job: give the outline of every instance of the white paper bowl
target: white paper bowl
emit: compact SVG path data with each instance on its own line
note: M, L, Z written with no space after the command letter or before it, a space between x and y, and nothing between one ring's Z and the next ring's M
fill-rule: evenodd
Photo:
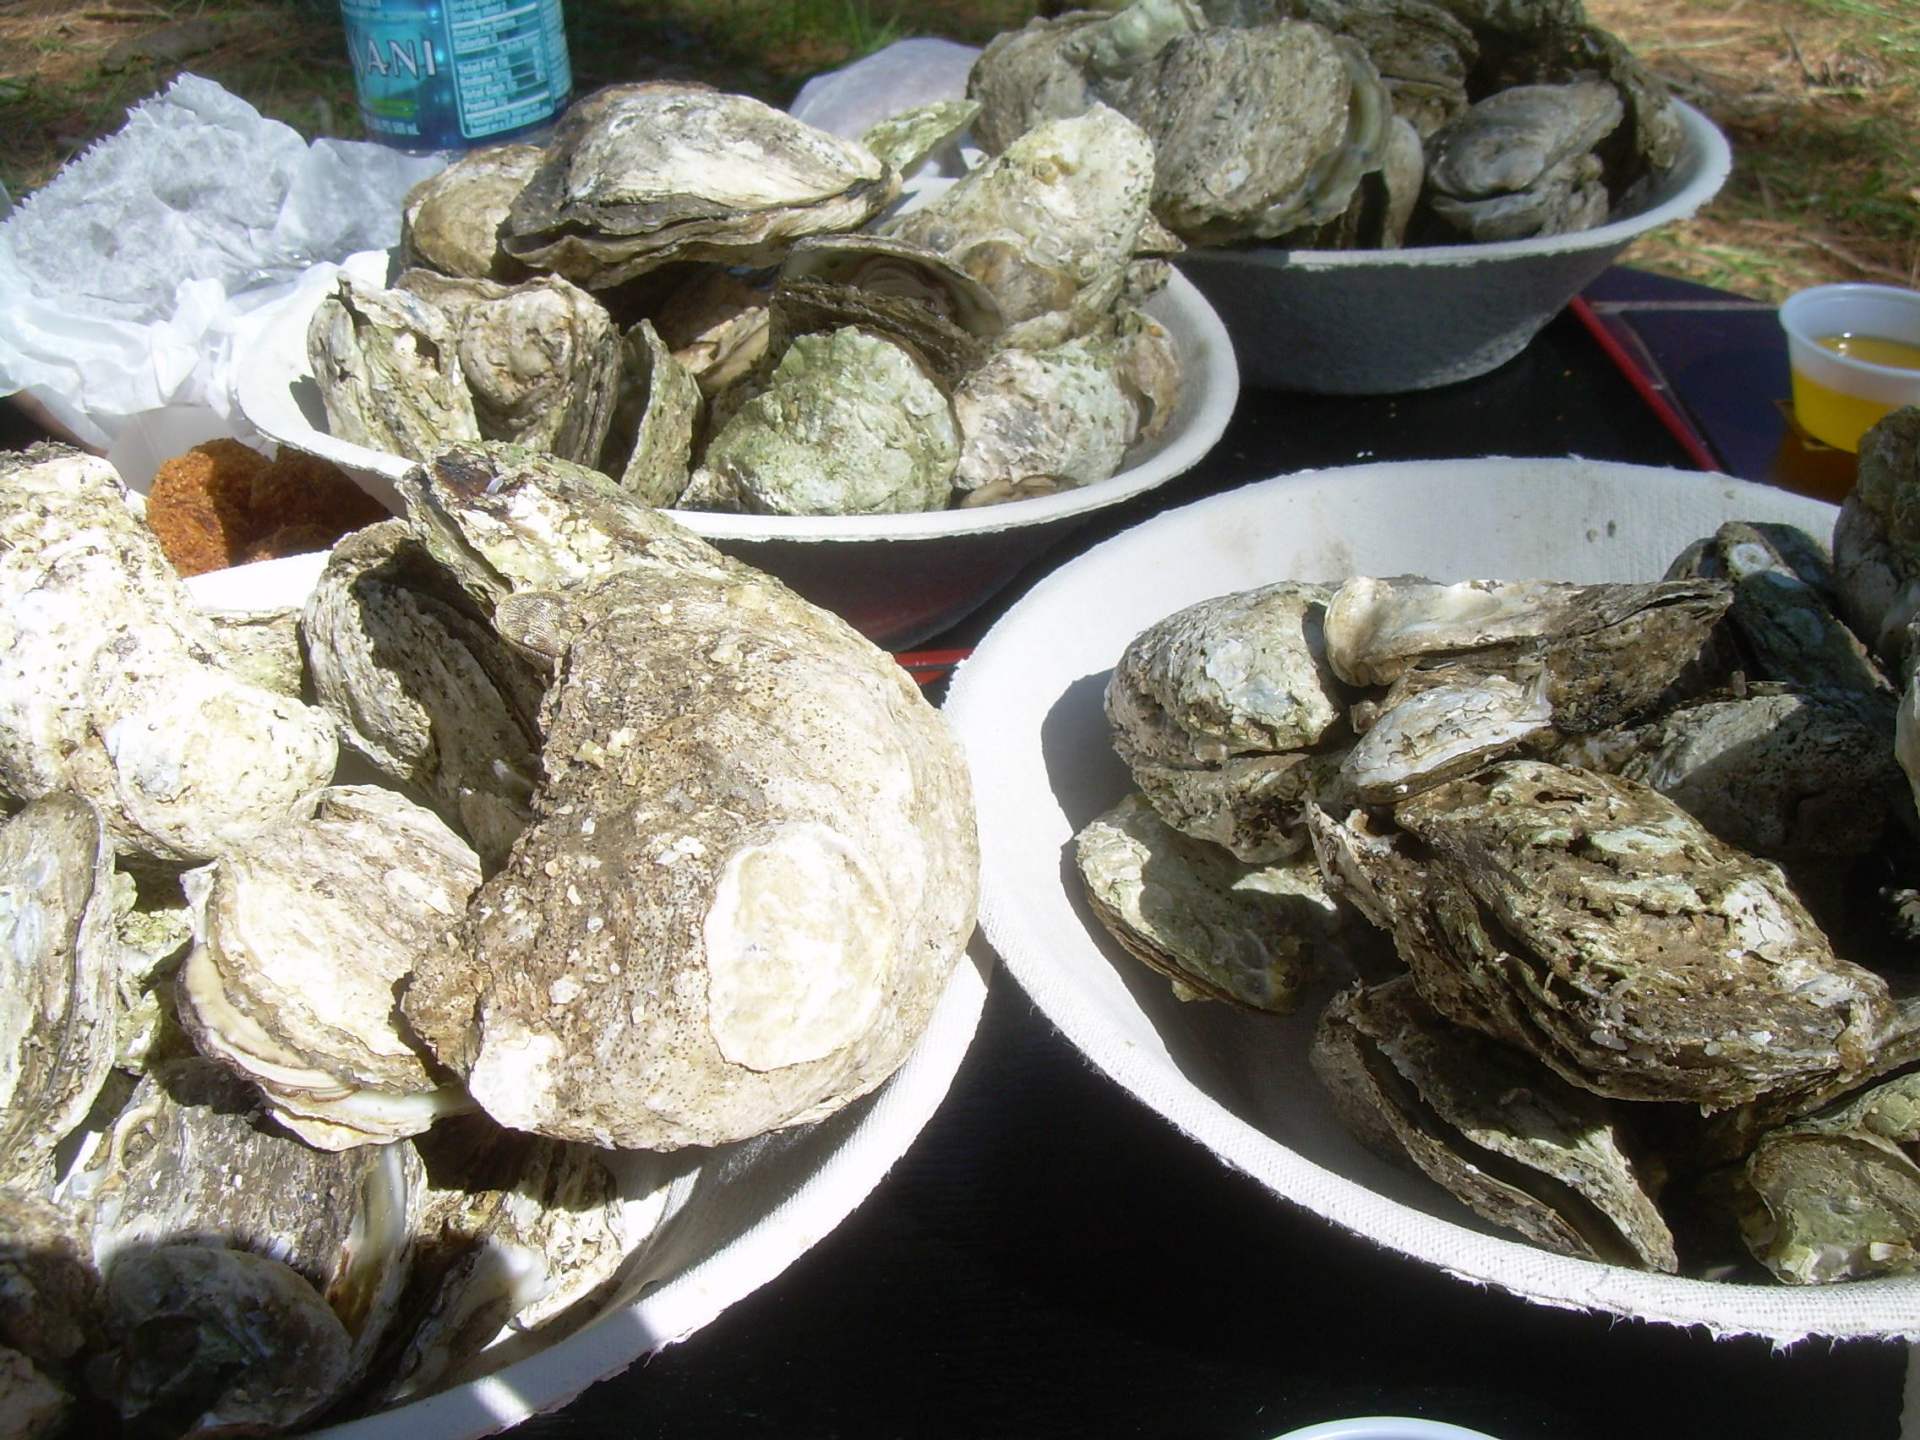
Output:
M399 1407L316 1432L335 1440L472 1440L565 1404L590 1385L693 1333L775 1277L832 1231L864 1199L905 1151L944 1097L978 1026L993 960L977 936L955 970L918 1044L884 1086L824 1121L732 1145L657 1156L641 1152L606 1152L632 1229L647 1231L591 1322L567 1335L501 1337L491 1354L501 1365L494 1373ZM249 614L302 607L328 557L321 552L243 565L188 578L186 586L202 610ZM180 408L139 417L112 456L133 493L143 497L159 462L232 429L209 411ZM349 756L342 761L341 779L381 783Z
M1232 337L1248 385L1327 394L1383 394L1425 389L1480 375L1518 354L1562 308L1643 233L1693 214L1719 191L1729 173L1732 155L1724 135L1700 111L1678 103L1686 137L1682 155L1640 213L1576 234L1487 244L1416 247L1397 250L1307 251L1269 247L1190 249L1176 262L1220 313Z
M1219 318L1193 285L1177 274L1145 309L1168 328L1179 349L1184 375L1181 400L1167 429L1131 454L1127 466L1106 481L1055 495L987 507L890 516L776 517L675 510L665 512L718 547L783 580L806 598L846 618L877 644L902 649L953 624L1012 578L1021 567L1095 511L1139 495L1190 469L1213 447L1232 415L1240 387L1233 349ZM391 507L399 503L392 483L411 466L407 460L336 439L329 434L305 350L308 319L324 291L311 285L260 329L237 364L239 404L247 419L267 437L339 463ZM372 283L386 283L389 256L384 252L364 252L347 260L345 269Z
M1539 1302L1791 1341L1809 1335L1920 1335L1920 1276L1802 1288L1664 1277L1560 1256L1499 1235L1422 1175L1403 1172L1365 1150L1337 1123L1305 1059L1316 1007L1285 1019L1174 999L1168 982L1114 946L1082 901L1070 851L1073 833L1128 792L1129 776L1113 753L1101 701L1108 674L1126 643L1149 623L1203 598L1284 578L1335 579L1354 573L1597 580L1657 578L1683 545L1735 517L1794 522L1823 539L1831 533L1834 507L1781 491L1711 475L1578 461L1497 459L1385 464L1313 472L1256 484L1165 513L1091 549L1045 578L1006 613L957 672L944 708L966 746L975 779L983 858L982 929L1005 965L1050 1020L1103 1072L1182 1131L1281 1197L1405 1256Z

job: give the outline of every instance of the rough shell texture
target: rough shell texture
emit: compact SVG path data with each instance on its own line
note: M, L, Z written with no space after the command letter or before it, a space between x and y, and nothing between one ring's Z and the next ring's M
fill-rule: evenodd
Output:
M196 943L175 984L181 1016L201 1051L255 1080L275 1119L313 1146L334 1150L413 1135L467 1103L461 1091L429 1066L418 1045L396 1025L393 994L411 973L415 958L458 922L481 878L478 858L433 813L384 788L336 786L317 793L309 812L261 835L246 849L188 877L197 915Z
M1777 1278L1790 1283L1819 1283L1920 1270L1920 1169L1911 1152L1920 1141L1920 1073L1910 1073L1873 1086L1809 1119L1765 1134L1746 1163L1746 1176L1761 1204L1764 1221L1748 1228L1749 1247Z
M1892 664L1905 671L1907 655L1903 639L1907 620L1920 608L1920 405L1893 411L1868 430L1859 445L1856 486L1843 503L1831 542L1841 611L1850 625Z
M1104 481L1117 470L1140 429L1140 411L1121 374L1118 347L1111 338L1077 339L1044 351L1002 350L965 378L952 404L963 442L953 482L959 488L970 492L996 482L1009 484L1044 476L1063 489Z
M302 626L317 703L337 719L344 742L392 780L430 798L478 851L486 868L496 868L528 820L527 802L539 767L535 717L541 687L538 675L498 639L487 610L466 596L399 519L351 535L333 551L306 604Z
M948 258L993 292L1009 325L1007 343L1045 347L1085 331L1107 314L1119 293L1148 214L1154 159L1151 141L1137 125L1103 105L1084 114L1039 125L921 208L887 221L884 234L932 249Z
M1405 977L1343 993L1321 1014L1312 1052L1313 1065L1351 1129L1390 1156L1398 1152L1486 1218L1550 1249L1591 1259L1672 1273L1679 1268L1672 1235L1641 1180L1613 1110L1604 1100L1568 1084L1523 1053L1445 1021L1420 998L1411 980Z
M643 318L629 330L622 344L621 403L616 409L602 469L619 476L621 487L651 506L672 507L685 488L702 411L701 393L695 375L671 353L653 325Z
M0 991L0 1181L33 1184L48 1178L54 1149L84 1118L114 1061L118 973L113 920L112 849L96 808L74 794L56 793L31 803L0 825L0 953L7 958Z
M961 445L950 399L914 357L899 346L859 328L795 338L777 364L764 390L746 403L710 442L704 459L708 478L699 483L703 506L781 515L878 514L933 510L947 506Z
M1772 1088L1863 1070L1892 1008L1884 980L1836 955L1775 867L1727 847L1663 796L1629 781L1530 761L1505 761L1399 804L1394 819L1420 843L1385 854L1379 845L1344 845L1334 828L1317 821L1315 837L1325 867L1337 874L1361 872L1356 904L1384 912L1423 996L1446 1017L1527 1049L1571 1082L1620 1099L1675 1099L1713 1109L1736 1105Z
M69 788L97 804L119 850L171 861L200 861L241 843L332 774L337 753L331 725L319 711L244 681L226 667L225 651L149 532L134 519L116 474L105 462L62 447L40 447L0 461L0 789L22 800Z
M1394 801L1468 772L1498 755L1511 751L1550 727L1551 713L1542 676L1526 687L1495 675L1461 683L1440 685L1411 696L1385 710L1353 745L1342 762L1342 778L1360 801L1371 804Z
M498 232L513 201L544 159L543 147L526 144L507 144L476 149L455 159L445 170L417 184L403 203L401 249L409 259L450 275L511 280L518 268L500 252Z
M544 164L513 202L503 233L503 249L532 267L553 271L591 289L607 288L678 259L708 259L733 264L771 264L805 234L856 229L898 195L898 176L861 145L817 129L749 97L692 86L661 83L626 87L557 135Z
M1468 199L1528 190L1562 163L1586 154L1619 124L1625 110L1613 85L1589 80L1563 86L1515 86L1484 98L1429 140L1429 175L1431 183L1446 194Z
M1342 913L1326 893L1312 860L1259 867L1237 861L1221 847L1189 838L1168 826L1142 796L1134 795L1084 827L1075 838L1075 859L1089 904L1123 948L1173 981L1177 995L1225 1000L1254 1009L1285 1013L1295 1008L1302 990L1325 972L1342 928Z
M501 1123L560 1137L635 1148L715 1144L825 1115L876 1085L905 1058L973 927L977 858L966 770L955 743L900 669L840 622L758 577L725 581L664 569L631 572L553 598L567 616L551 630L559 672L544 709L545 773L536 819L505 870L481 887L459 941L423 962L401 1000L407 1019Z
M366 286L343 274L334 293L317 304L308 329L307 354L332 436L379 451L425 460L449 444L480 439L479 426L458 354L458 335L440 308L406 291Z

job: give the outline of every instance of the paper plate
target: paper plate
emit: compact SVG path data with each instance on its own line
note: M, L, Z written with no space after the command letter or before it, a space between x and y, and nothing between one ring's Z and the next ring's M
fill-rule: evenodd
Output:
M1220 319L1192 283L1176 273L1143 308L1168 329L1183 363L1182 395L1165 430L1130 453L1127 465L1107 480L1054 495L990 506L899 515L782 517L676 510L665 512L718 547L785 581L806 598L843 616L878 644L899 649L955 623L1013 577L1022 566L1092 513L1157 487L1197 465L1223 434L1238 399L1239 377L1232 344ZM250 424L278 443L321 456L347 469L391 509L399 504L393 483L412 462L333 437L329 432L306 352L307 324L327 287L319 274L255 333L239 365L238 403ZM361 280L384 285L391 261L387 252L365 252L349 258L344 268ZM922 186L932 194L945 180Z
M965 743L975 779L983 858L982 929L1005 965L1052 1022L1108 1076L1216 1155L1289 1201L1417 1261L1544 1303L1789 1340L1810 1336L1920 1336L1920 1276L1805 1288L1665 1277L1564 1257L1498 1235L1422 1175L1404 1173L1363 1149L1335 1120L1306 1061L1314 1008L1285 1019L1174 999L1168 983L1114 946L1081 900L1070 848L1076 830L1128 793L1130 777L1113 753L1101 701L1109 672L1126 643L1149 623L1203 598L1284 578L1328 580L1356 573L1592 580L1655 580L1685 544L1734 517L1795 523L1824 540L1832 532L1833 506L1724 477L1582 461L1490 459L1372 465L1315 472L1260 483L1165 513L1094 548L1041 581L997 623L955 677L944 709Z

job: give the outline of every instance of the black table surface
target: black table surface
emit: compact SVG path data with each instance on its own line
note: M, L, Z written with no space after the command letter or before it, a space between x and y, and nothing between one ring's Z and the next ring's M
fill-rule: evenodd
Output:
M1619 1440L1623 1437L1896 1440L1908 1351L1900 1344L1812 1342L1779 1351L1760 1341L1531 1305L1394 1256L1285 1203L1216 1160L1089 1066L1003 973L994 975L981 1025L944 1104L866 1202L789 1269L699 1332L513 1431L515 1440L589 1436L841 1440L1120 1436L1258 1440L1332 1417L1390 1413L1454 1422L1509 1440ZM1560 316L1518 358L1480 379L1421 394L1346 400L1246 390L1223 441L1193 472L1091 521L929 648L970 646L1028 585L1086 547L1164 509L1271 475L1318 466L1483 454L1586 457L1689 468L1690 452L1573 313ZM1771 312L1694 287L1615 269L1587 295L1723 468L1763 480L1781 468L1785 366ZM0 444L31 439L14 423Z
M594 1436L870 1439L881 1437L1192 1437L1196 1440L1264 1440L1303 1425L1350 1415L1404 1414L1473 1427L1505 1440L1619 1440L1623 1437L1892 1440L1899 1435L1906 1346L1812 1341L1779 1351L1761 1341L1532 1305L1398 1258L1285 1203L1219 1162L1089 1066L1004 973L995 974L977 1036L942 1107L867 1201L786 1272L694 1335L513 1431L517 1440ZM1479 379L1421 394L1347 399L1246 390L1222 442L1194 472L1093 520L929 648L969 646L1034 581L1088 546L1160 511L1258 479L1315 466L1466 455L1569 456L1693 468L1692 455L1580 321L1564 313L1510 363ZM1634 346L1634 355L1724 470L1768 480L1783 439L1784 352L1770 312L1698 287L1614 269L1586 297ZM1715 317L1712 325L1686 325L1688 307Z

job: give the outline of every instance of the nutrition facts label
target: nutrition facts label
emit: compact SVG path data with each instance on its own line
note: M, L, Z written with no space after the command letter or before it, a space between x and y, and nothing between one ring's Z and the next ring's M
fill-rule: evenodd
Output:
M550 117L571 90L570 69L559 0L451 0L447 7L449 39L461 127L467 138L474 139L538 123Z

